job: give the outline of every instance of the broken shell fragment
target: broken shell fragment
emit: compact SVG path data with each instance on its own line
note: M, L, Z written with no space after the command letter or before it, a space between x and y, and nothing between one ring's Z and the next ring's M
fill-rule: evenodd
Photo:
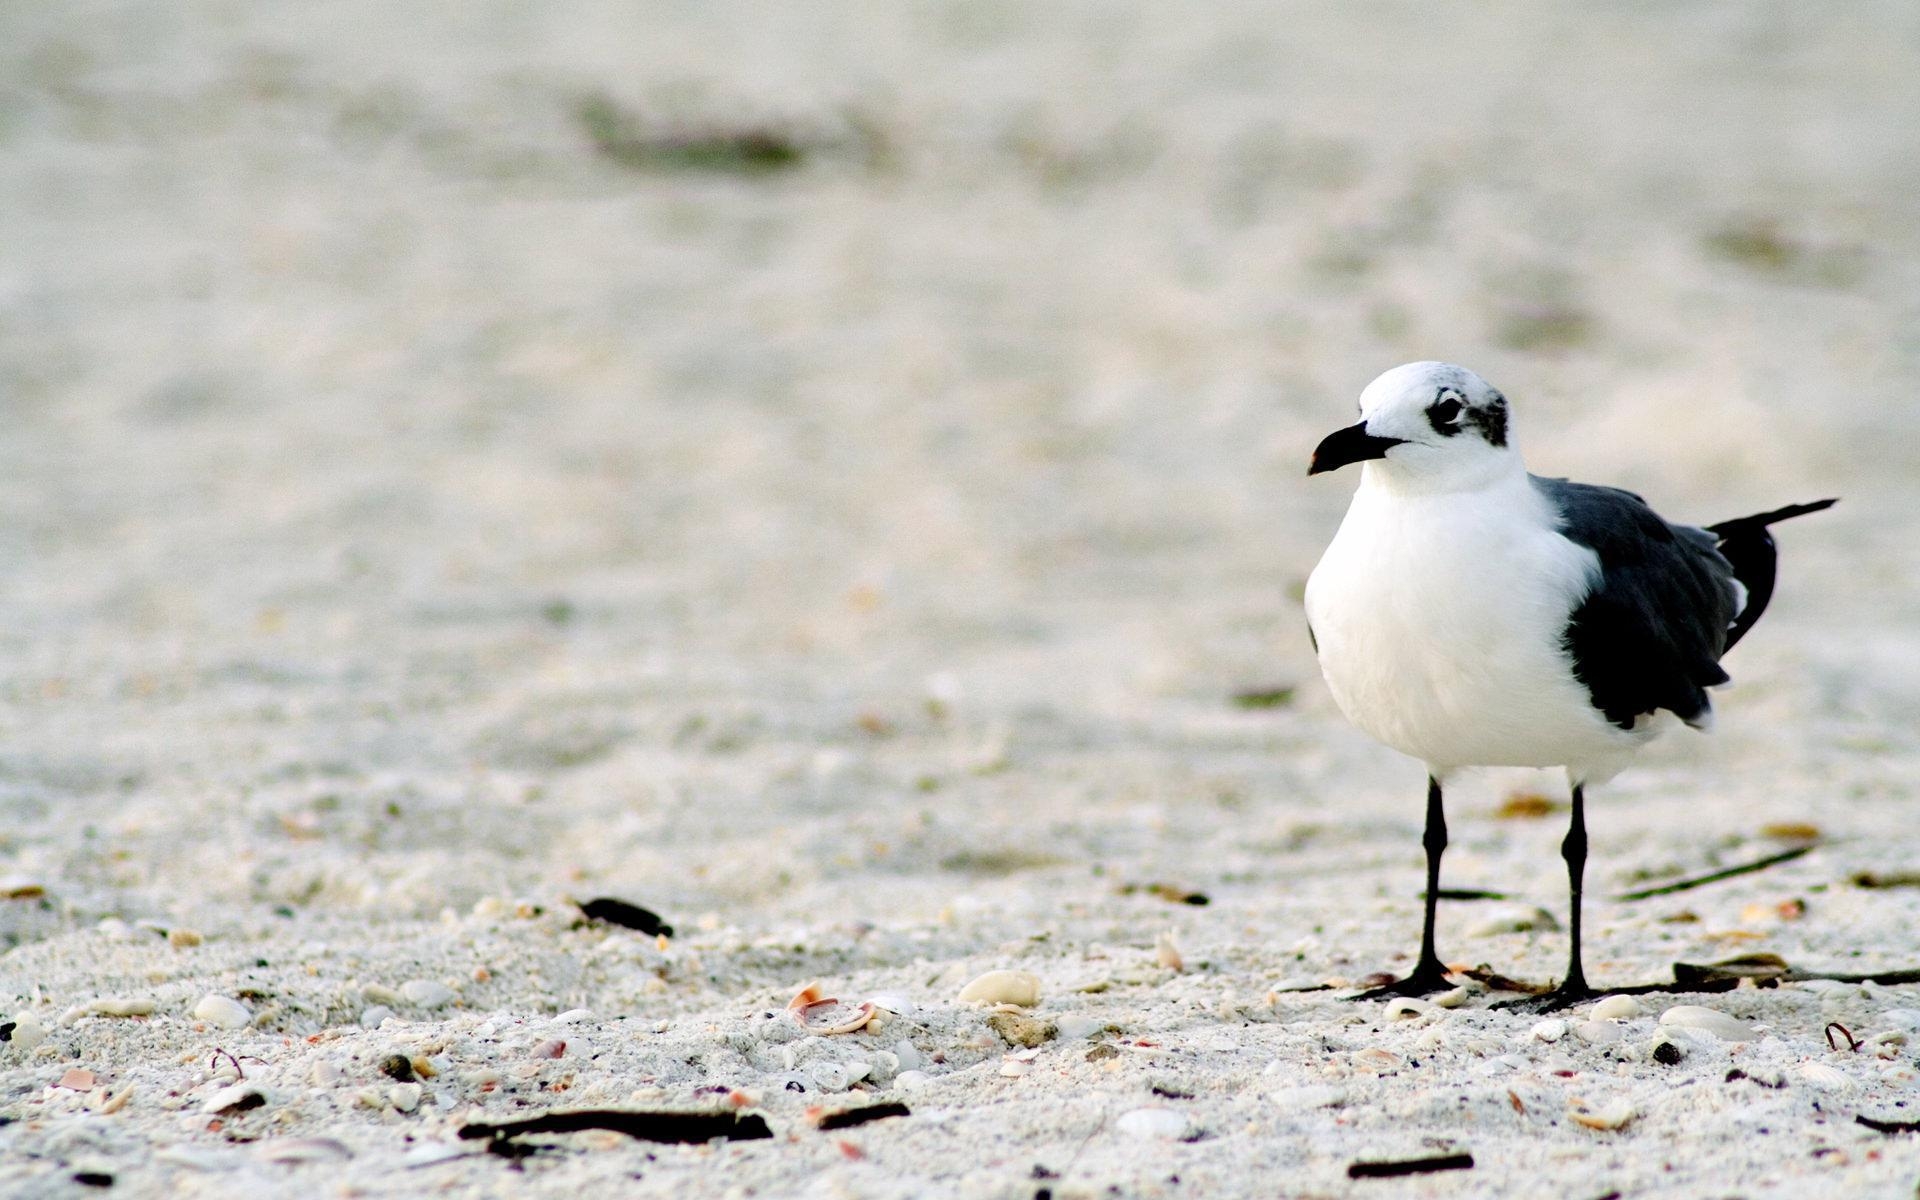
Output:
M1587 1128L1604 1131L1620 1130L1637 1116L1637 1110L1629 1101L1619 1100L1600 1108L1591 1108L1583 1100L1575 1099L1569 1102L1569 1118Z
M1040 1000L1040 979L1026 971L1000 969L987 972L968 983L958 995L959 1003L985 1005L1007 1004L1017 1007L1034 1007Z
M1155 943L1156 960L1160 966L1170 969L1177 973L1184 971L1184 958L1176 943L1173 931L1167 930L1158 935Z

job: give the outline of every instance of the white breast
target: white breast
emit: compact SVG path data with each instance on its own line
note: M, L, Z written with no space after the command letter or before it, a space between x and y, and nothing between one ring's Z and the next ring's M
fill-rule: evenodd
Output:
M1595 554L1559 535L1550 506L1522 474L1467 492L1404 494L1364 481L1338 533L1309 580L1305 601L1325 677L1339 706L1351 721L1381 742L1426 762L1437 775L1473 765L1568 766L1583 775L1609 774L1652 730L1625 732L1605 721L1577 680L1562 639L1569 617L1600 569Z

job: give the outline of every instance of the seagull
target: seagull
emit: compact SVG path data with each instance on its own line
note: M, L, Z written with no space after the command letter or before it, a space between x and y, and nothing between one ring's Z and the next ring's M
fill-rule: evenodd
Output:
M1706 731L1714 716L1707 690L1730 681L1718 661L1757 621L1772 595L1777 554L1769 525L1830 507L1832 498L1696 528L1668 523L1633 492L1530 475L1513 443L1508 402L1470 369L1441 362L1416 362L1388 370L1363 389L1359 422L1328 435L1314 451L1309 476L1361 463L1361 482L1338 531L1308 581L1304 599L1310 634L1328 687L1345 716L1373 738L1426 764L1426 894L1420 955L1411 975L1362 996L1426 995L1452 986L1433 944L1440 861L1447 842L1442 786L1463 767L1564 767L1571 791L1571 825L1562 846L1570 887L1570 960L1564 980L1530 1007L1552 1011L1591 997L1581 958L1581 899L1587 848L1584 790L1614 777L1641 747L1678 722Z

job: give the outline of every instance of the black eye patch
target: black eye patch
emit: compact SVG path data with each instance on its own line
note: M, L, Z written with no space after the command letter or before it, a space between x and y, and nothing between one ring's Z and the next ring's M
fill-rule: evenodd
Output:
M1443 389L1436 401L1427 407L1426 412L1429 422L1436 431L1444 436L1452 436L1460 431L1459 420L1463 407L1461 401L1449 391Z

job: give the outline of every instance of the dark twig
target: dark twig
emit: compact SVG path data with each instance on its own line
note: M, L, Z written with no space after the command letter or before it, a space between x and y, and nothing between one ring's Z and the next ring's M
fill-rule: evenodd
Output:
M1440 900L1455 901L1479 901L1483 900L1504 901L1511 899L1510 894L1486 890L1476 889L1442 888L1436 890L1436 895ZM1420 898L1424 900L1424 893Z
M768 1139L774 1136L761 1115L729 1112L681 1112L606 1110L583 1110L568 1112L554 1112L527 1119L496 1124L472 1123L459 1128L459 1138L498 1140L533 1134L578 1132L597 1129L614 1131L642 1140L673 1143L701 1143L715 1139L738 1140Z
M1363 1161L1351 1163L1347 1169L1348 1178L1386 1178L1455 1170L1472 1169L1475 1165L1471 1154L1462 1152L1416 1159L1383 1161Z
M610 923L634 930L648 936L673 936L673 927L662 920L659 915L641 906L613 897L600 897L576 904L588 920Z
M1836 1030L1844 1041L1848 1052L1857 1052L1862 1043L1843 1025L1838 1022L1829 1022L1825 1028L1825 1036L1830 1048L1837 1051L1840 1047L1840 1042L1835 1039Z
M226 1058L232 1065L235 1071L237 1079L244 1080L245 1076L239 1060L236 1056L222 1048L217 1048L210 1059L208 1068L210 1073L222 1057Z
M1635 901L1676 893L1737 876L1762 870L1800 858L1816 847L1810 845L1788 849L1752 862L1738 865L1695 877L1619 895L1615 899L1622 902Z
M1858 1124L1875 1131L1885 1133L1909 1133L1920 1132L1920 1121L1890 1121L1880 1120L1857 1114L1855 1119Z
M896 1102L886 1102L853 1108L822 1114L816 1121L816 1128L822 1131L850 1128L870 1122L895 1117L903 1117L911 1115L907 1105Z

